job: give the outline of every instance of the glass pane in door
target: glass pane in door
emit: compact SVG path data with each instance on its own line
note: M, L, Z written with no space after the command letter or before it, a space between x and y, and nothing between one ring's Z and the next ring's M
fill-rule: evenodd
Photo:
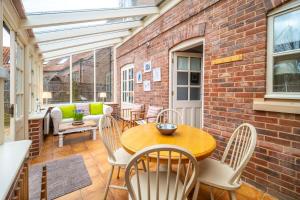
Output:
M190 100L200 100L200 95L201 91L200 93L200 88L196 87L198 88L190 88Z
M191 70L194 71L200 71L201 69L201 60L202 59L198 58L191 57Z
M188 100L188 87L177 87L177 100Z
M188 57L186 57L178 56L177 61L177 69L180 70L188 70Z
M8 76L8 79L5 79L4 84L4 131L5 137L6 139L9 135L10 133L10 76ZM3 29L3 67L8 70L9 73L10 71L10 33L5 29Z

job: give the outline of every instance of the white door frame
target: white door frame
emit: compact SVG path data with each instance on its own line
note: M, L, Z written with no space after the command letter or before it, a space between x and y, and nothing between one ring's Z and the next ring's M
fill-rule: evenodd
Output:
M173 107L173 93L174 95L173 88L173 81L174 57L174 53L178 51L184 51L191 48L198 46L201 44L203 44L203 54L201 82L201 103L202 101L201 110L201 128L203 128L204 114L204 79L205 59L205 53L204 49L205 45L205 39L202 37L198 37L196 38L190 39L181 43L174 47L169 51L169 109L172 109Z

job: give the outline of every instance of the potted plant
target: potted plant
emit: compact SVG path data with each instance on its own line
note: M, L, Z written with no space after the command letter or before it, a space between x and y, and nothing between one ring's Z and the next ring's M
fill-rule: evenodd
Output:
M74 124L83 124L83 117L84 115L82 111L81 110L77 110L75 111L74 112L74 119L73 117L74 121Z

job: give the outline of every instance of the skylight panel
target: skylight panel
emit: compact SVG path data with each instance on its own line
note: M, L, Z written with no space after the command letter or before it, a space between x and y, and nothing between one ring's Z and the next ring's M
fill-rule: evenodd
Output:
M70 58L67 57L62 59L57 63L59 64L63 64Z

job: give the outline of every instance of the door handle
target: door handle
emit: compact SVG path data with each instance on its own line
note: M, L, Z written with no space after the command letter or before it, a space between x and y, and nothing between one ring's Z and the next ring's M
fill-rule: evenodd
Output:
M14 116L14 104L11 104L10 107L10 117L13 118Z

